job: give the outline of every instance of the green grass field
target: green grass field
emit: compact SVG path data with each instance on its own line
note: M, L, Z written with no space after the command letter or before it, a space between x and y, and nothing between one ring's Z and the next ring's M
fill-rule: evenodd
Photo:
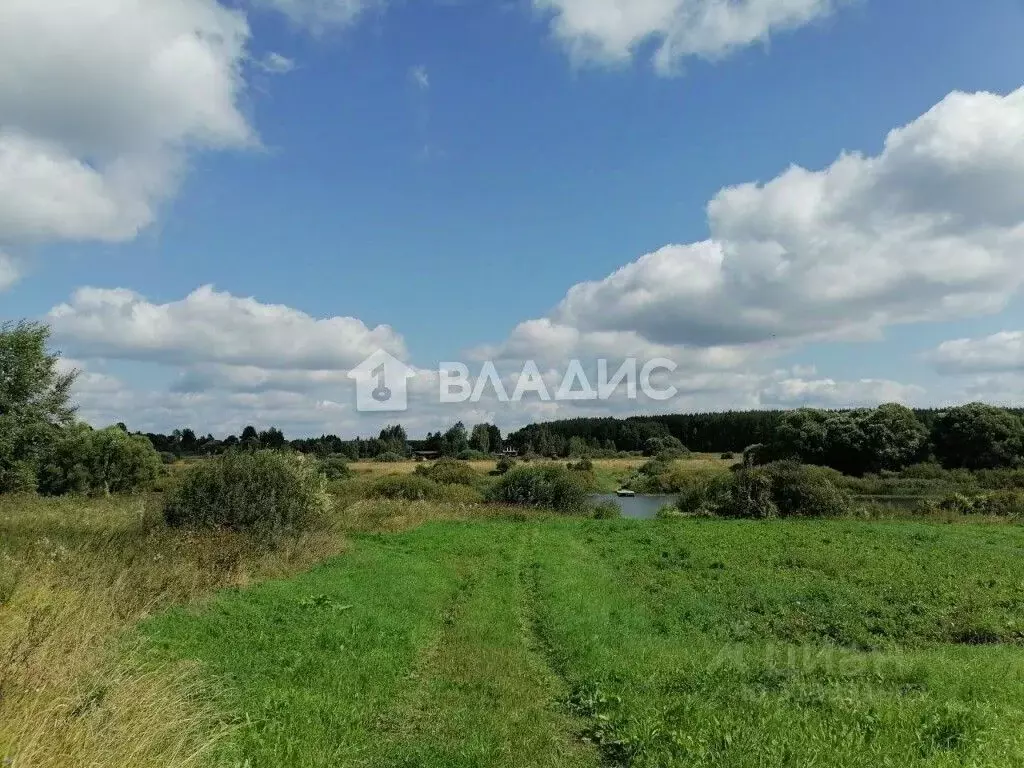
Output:
M435 522L398 534L357 534L346 553L298 576L225 592L199 607L174 609L143 624L159 659L194 659L215 688L231 729L213 762L252 768L288 766L474 766L810 766L1012 766L1024 764L1024 530L1013 526L854 521L734 522L707 520L645 522L524 519Z

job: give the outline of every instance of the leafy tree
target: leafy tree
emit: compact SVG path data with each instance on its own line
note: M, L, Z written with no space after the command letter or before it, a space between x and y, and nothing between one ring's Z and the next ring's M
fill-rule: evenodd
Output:
M500 452L503 446L502 435L500 428L493 424L487 425L489 434L488 438L489 444L489 448L491 452Z
M460 421L451 427L443 436L441 451L445 456L455 457L470 446L467 431L464 424Z
M486 424L476 424L473 428L469 441L470 448L484 454L491 452L491 432L490 425Z
M924 458L928 448L929 438L928 431L911 410L899 404L886 404L866 413L861 420L861 428L864 438L865 469L869 471L900 470Z
M938 416L933 425L932 436L936 458L947 468L986 469L1016 466L1021 464L1024 451L1024 423L1019 416L1006 410L979 403L974 403L950 409Z
M280 450L286 447L287 443L284 435L281 430L275 427L271 427L259 434L259 444L261 448L273 450Z
M193 454L197 452L198 442L195 432L190 428L186 428L180 431L179 445L181 452L185 454Z
M378 440L377 450L381 453L393 453L404 457L409 455L410 450L406 430L400 425L390 425L381 431Z
M259 435L255 427L251 425L247 425L243 430L240 437L240 443L242 447L251 450L256 450L259 446Z
M36 470L41 452L61 427L72 423L74 408L69 404L70 390L77 372L59 372L58 366L59 355L47 352L50 330L45 324L24 322L0 324L0 493L34 489Z

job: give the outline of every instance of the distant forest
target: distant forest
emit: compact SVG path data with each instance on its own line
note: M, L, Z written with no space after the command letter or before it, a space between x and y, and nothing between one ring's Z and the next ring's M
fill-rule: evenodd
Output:
M290 447L301 452L322 455L342 455L352 460L407 456L416 450L429 450L452 456L463 454L492 454L510 447L522 454L557 457L635 452L651 453L651 445L672 437L692 452L741 452L753 445L775 445L799 424L807 443L816 431L829 432L829 441L835 443L837 433L847 430L846 441L869 443L883 426L891 431L893 418L935 436L937 422L950 414L970 415L984 430L1015 433L1024 409L1005 409L975 404L947 409L907 409L900 406L884 406L879 409L817 410L764 410L646 416L581 418L531 424L504 436L493 424L477 424L469 430L460 422L446 431L427 434L426 439L410 439L402 425L389 426L374 437L344 439L335 435L289 440L276 427L261 431L249 425L238 435L216 440L212 435L199 436L191 429L176 430L169 435L147 434L156 450L178 456L207 455L235 447L270 448Z

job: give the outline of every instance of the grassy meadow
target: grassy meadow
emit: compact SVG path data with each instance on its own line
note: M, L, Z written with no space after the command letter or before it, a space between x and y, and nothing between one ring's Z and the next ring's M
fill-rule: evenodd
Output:
M662 521L649 522L530 519L432 523L398 535L357 535L349 552L295 578L222 594L199 609L177 609L144 623L160 654L197 661L220 682L218 704L236 726L214 757L226 766L545 766L554 765L707 766L1018 765L1024 761L1024 561L1024 532L1017 528L913 523Z
M0 495L0 759L13 768L42 767L475 766L1012 766L1024 764L1024 529L1012 523L950 515L928 519L735 521L694 519L596 521L486 505L458 493L446 502L367 498L365 491L382 476L414 473L416 462L353 464L354 478L338 483L334 512L314 530L268 542L241 533L176 531L161 524L161 494L93 499ZM644 458L594 461L594 490L612 490L633 475ZM724 471L730 462L708 455L674 462L672 473ZM472 466L486 486L493 462Z

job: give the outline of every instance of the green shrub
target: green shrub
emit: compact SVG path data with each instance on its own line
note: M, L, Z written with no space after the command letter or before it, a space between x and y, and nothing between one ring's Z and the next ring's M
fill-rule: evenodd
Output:
M716 513L725 517L764 519L779 517L779 509L773 498L772 479L770 473L758 467L741 471L731 476L731 482L728 496L724 497ZM718 501L712 500L712 504Z
M368 488L368 495L374 497L414 501L419 500L432 500L439 494L438 485L420 472L417 466L417 472L409 475L388 475L375 479Z
M975 498L959 492L953 492L943 497L937 504L938 509L944 512L961 515L973 514L976 511Z
M771 479L772 498L778 509L779 515L783 517L803 516L824 517L836 517L848 514L851 510L851 499L835 482L836 478L842 476L834 470L804 465L794 462L778 462L761 468Z
M161 458L145 436L130 435L118 427L95 430L84 424L77 424L57 432L52 440L42 452L42 458L37 474L39 492L48 495L60 495L70 493L90 494L129 493L151 489L161 471Z
M764 519L779 517L835 517L849 514L852 508L850 496L834 482L836 472L826 469L785 461L768 464L760 467L745 468L733 473L723 473L693 478L690 486L682 491L678 504L681 511L693 514L711 514L729 517Z
M646 440L644 444L643 454L646 456L664 456L667 458L679 458L689 453L689 449L677 438L670 436L664 436L662 437L652 437Z
M163 515L168 525L195 528L219 528L270 535L311 526L324 516L330 508L330 498L324 488L325 480L313 461L299 455L279 451L262 450L258 451L233 451L197 463L185 470L167 495Z
M588 489L577 473L571 472L558 463L538 466L517 467L507 472L488 490L487 497L489 501L512 504L548 508L564 514L578 514L586 508Z
M1019 517L1024 516L1024 492L1017 490L1002 490L991 493L979 498L976 502L976 511L981 514L1003 517Z
M1015 518L1024 515L1024 492L1016 490L999 490L990 493L974 496L958 492L947 494L937 504L938 509L943 512L958 515L984 515Z
M405 457L395 452L388 451L380 454L372 459L375 461L385 463L393 463L405 461Z
M734 479L732 474L718 471L691 472L677 490L679 494L676 506L683 513L702 516L718 514L720 510L728 504L731 498Z
M422 473L437 483L445 485L458 485L475 486L481 481L481 476L467 463L449 458L441 458L432 465L426 467ZM422 467L417 467L419 473Z
M490 459L489 455L481 451L472 449L467 449L460 452L456 457L461 461L478 461Z
M987 469L968 473L964 470L952 471L949 475L968 474L976 485L981 488L995 490L1024 490L1024 470L1018 469Z
M733 452L723 452L720 457L721 460L734 460L735 456Z
M352 471L348 464L347 458L341 455L333 455L323 459L320 463L320 469L327 480L331 481L347 479L353 475Z
M575 463L571 462L567 463L567 468L571 471L589 472L593 470L593 461L588 457L584 457Z
M909 479L934 480L944 479L947 474L947 470L942 467L942 465L936 462L923 462L908 466L899 473L899 477Z
M502 456L497 462L495 472L496 474L503 475L516 466L516 461L514 458L507 456Z
M603 520L620 518L622 515L621 507L613 501L607 500L595 504L592 509L591 516L594 519Z
M178 458L174 453L168 452L160 452L159 456L162 464L165 465L172 465L177 462Z

